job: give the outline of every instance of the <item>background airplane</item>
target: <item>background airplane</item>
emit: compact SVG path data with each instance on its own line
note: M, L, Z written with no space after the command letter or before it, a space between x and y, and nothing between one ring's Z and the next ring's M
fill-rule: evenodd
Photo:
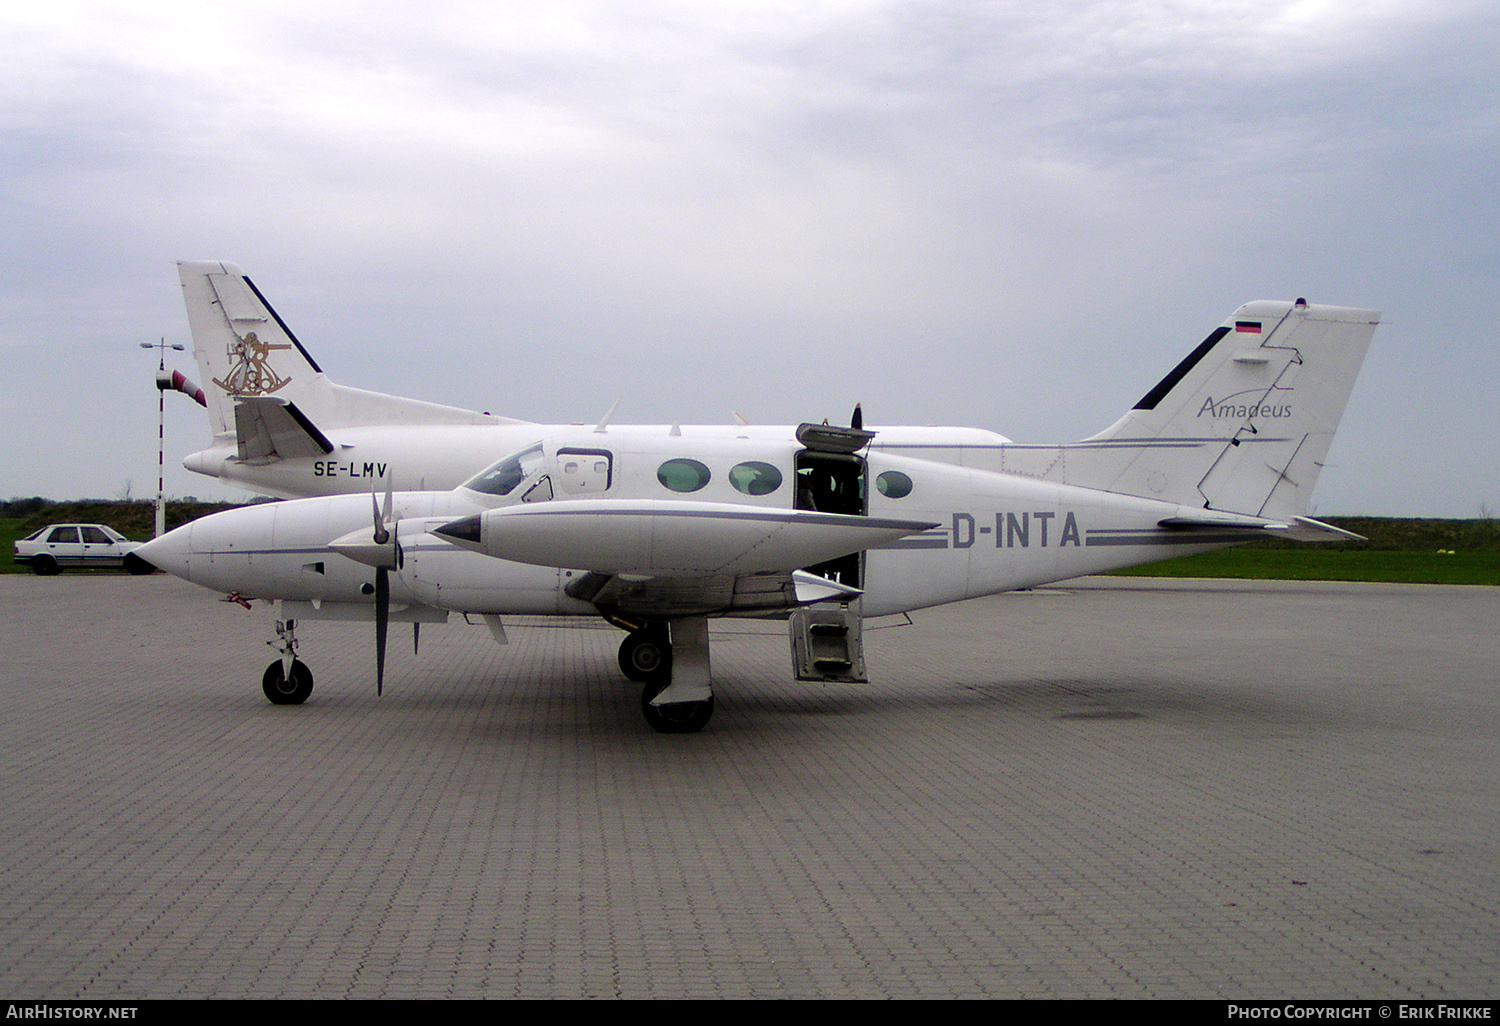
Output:
M1379 317L1375 311L1310 305L1302 301L1247 303L1219 326L1115 424L1090 438L1064 445L1018 445L988 432L945 428L864 430L857 413L849 428L806 424L794 428L550 426L506 422L440 425L473 439L516 442L510 453L450 491L394 491L397 465L331 478L342 487L379 477L384 494L330 496L229 511L186 525L139 550L143 559L205 587L275 602L281 656L262 676L272 702L301 703L312 691L312 674L296 655L295 621L306 618L375 620L379 689L389 621L434 622L453 612L482 615L502 640L504 615L595 615L627 631L618 659L626 675L643 683L642 709L652 727L669 733L701 729L714 711L707 621L720 616L787 617L795 671L800 680L864 680L861 620L1229 545L1269 534L1312 541L1354 537L1305 516L1313 487ZM301 392L293 388L301 371L271 362L297 345L245 281L258 303L237 319L221 297L222 319L238 340L228 382L285 392L285 404L258 401L271 437L313 438L293 397L340 394L315 371ZM420 460L442 458L401 433L432 425L361 427L347 414L339 436L369 437ZM425 406L377 396L360 416L381 416ZM264 336L234 329L258 309L266 314ZM228 270L203 274L216 294L240 278ZM243 396L232 407L239 445L244 441ZM306 458L277 450L262 467Z
M439 490L452 489L495 460L536 440L536 425L526 421L343 386L331 381L253 283L235 264L215 261L181 262L178 266L213 439L211 446L184 458L185 468L253 491L286 498L368 491L373 481L395 472L406 487ZM882 445L915 447L938 459L952 445L997 445L1008 440L995 432L959 427L889 427L881 430ZM680 428L688 434L721 438L787 438L789 428L730 424Z

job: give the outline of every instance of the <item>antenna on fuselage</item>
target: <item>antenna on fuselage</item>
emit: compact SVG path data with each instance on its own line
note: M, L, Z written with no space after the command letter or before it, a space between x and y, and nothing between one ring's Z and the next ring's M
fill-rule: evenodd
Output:
M617 399L613 405L607 411L593 430L593 433L606 433L606 429L609 422L623 398L623 397Z

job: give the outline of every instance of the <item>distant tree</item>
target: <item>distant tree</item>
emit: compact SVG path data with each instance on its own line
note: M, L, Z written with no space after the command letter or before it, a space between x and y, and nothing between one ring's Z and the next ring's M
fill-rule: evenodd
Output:
M21 518L28 517L40 511L50 505L50 501L37 495L29 498L13 498L0 505L0 509L6 517Z

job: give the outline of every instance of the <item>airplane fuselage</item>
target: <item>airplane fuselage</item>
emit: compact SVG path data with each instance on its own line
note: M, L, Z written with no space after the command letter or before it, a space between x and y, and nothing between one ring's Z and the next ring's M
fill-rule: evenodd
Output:
M593 604L568 594L570 584L631 550L617 534L622 503L656 503L652 511L686 506L815 511L840 500L804 494L819 459L840 459L809 453L786 429L729 429L672 433L669 428L505 427L503 431L518 451L538 447L531 463L516 467L503 495L464 487L448 492L404 491L392 495L392 515L403 559L391 573L392 601L454 611L499 614L598 614ZM1198 512L1173 504L870 449L862 458L849 457L846 506L824 512L882 522L932 525L867 548L861 566L849 565L865 616L891 614L1110 569L1244 539L1186 534L1159 526L1162 521ZM332 549L329 541L369 526L372 500L366 493L245 507L178 530L173 554L159 541L150 554L165 567L209 588L294 601L370 604L372 570ZM503 510L513 515L501 522L527 561L466 549L432 532L463 517ZM632 553L638 574L687 581L713 575L702 565L648 565ZM353 480L383 494L395 458L330 480L345 488ZM752 556L731 570L737 576L789 569L771 559L759 566ZM712 521L680 519L663 528L676 534L708 529ZM547 553L566 550L576 559L550 565ZM586 462L592 480L576 480ZM571 516L542 518L549 508ZM729 606L708 615L737 615ZM328 476L309 466L313 481Z
M684 438L712 442L726 440L768 444L793 441L793 425L633 425L597 434L591 426L500 423L477 425L404 425L346 428L328 432L333 451L313 456L259 460L240 458L234 437L222 437L210 448L188 455L182 462L187 469L260 493L288 499L365 492L391 475L402 489L442 491L455 488L498 458L544 436L618 436L622 430L645 436L667 436L675 430ZM993 431L964 427L882 426L876 447L885 451L925 455L941 462L960 462L965 452L993 451L1010 444L1010 440Z

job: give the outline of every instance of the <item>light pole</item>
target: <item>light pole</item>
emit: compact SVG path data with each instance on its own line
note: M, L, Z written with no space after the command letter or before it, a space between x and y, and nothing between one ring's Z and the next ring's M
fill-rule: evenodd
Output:
M139 343L140 347L146 349L157 349L159 354L159 365L156 377L159 403L158 442L158 490L155 514L155 537L161 537L165 532L164 469L164 400L165 390L172 387L171 377L165 372L164 357L166 349L181 351L185 350L185 346L178 344L168 345L163 338L157 343Z

